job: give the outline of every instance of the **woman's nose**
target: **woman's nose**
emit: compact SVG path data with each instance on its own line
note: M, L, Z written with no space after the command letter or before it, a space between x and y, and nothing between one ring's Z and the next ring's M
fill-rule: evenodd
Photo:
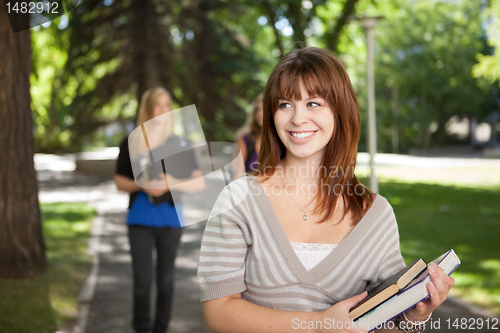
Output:
M290 121L296 125L300 125L304 123L307 123L308 119L307 111L305 107L299 106L295 106L293 115Z

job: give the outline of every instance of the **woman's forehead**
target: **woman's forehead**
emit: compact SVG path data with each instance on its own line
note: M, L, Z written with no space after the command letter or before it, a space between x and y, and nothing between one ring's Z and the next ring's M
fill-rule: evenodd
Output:
M284 76L280 82L278 92L278 96L275 96L279 99L289 99L298 100L309 99L319 97L324 98L327 94L324 85L322 85L319 79L312 75L308 75L307 76L303 76L294 79Z

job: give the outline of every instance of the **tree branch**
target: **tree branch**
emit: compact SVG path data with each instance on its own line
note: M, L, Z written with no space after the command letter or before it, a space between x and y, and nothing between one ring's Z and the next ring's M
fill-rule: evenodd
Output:
M355 13L355 5L358 0L346 0L341 14L337 21L332 33L331 38L330 47L333 52L337 52L340 35L344 27L349 21L349 17Z
M271 5L268 0L264 0L262 3L269 17L269 22L273 30L275 37L275 43L280 52L280 56L281 58L284 54L284 50L280 34L278 30L275 25L276 23L275 18L275 14L273 10Z

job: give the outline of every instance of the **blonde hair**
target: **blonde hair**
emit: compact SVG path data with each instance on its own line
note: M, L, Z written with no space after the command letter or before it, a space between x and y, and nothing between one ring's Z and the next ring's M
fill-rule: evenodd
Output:
M157 101L160 97L165 95L168 96L170 103L170 109L172 109L172 97L169 91L164 88L160 87L152 87L145 91L141 97L136 123L136 127L141 127L144 135L147 134L143 125L150 120L153 119L153 114ZM161 133L162 137L160 138L163 143L173 132L174 124L173 117L170 121L166 122L164 130ZM132 142L132 146L136 146L133 152L142 153L146 153L141 151L140 147L142 146ZM145 140L148 147L149 147L149 141ZM135 156L131 156L133 158L137 156ZM136 154L131 152L134 155ZM170 115L171 117L174 115Z
M137 126L141 126L145 122L153 118L153 113L156 102L159 97L163 95L168 95L170 102L170 106L172 106L172 97L169 91L164 88L160 87L152 87L144 92L141 98L137 119L136 124Z

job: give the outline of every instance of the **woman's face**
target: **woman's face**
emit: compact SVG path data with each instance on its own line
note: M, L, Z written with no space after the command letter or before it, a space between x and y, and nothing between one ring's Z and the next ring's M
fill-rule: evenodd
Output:
M291 154L298 158L308 158L319 154L318 157L322 157L329 142L331 140L334 128L334 117L332 111L323 98L319 97L309 96L305 89L302 81L300 81L301 96L302 100L294 100L280 99L278 109L274 116L274 120L277 132L280 138L287 150L287 154Z
M168 112L171 111L171 101L168 95L164 94L158 97L155 104L152 115L152 118L159 116Z

